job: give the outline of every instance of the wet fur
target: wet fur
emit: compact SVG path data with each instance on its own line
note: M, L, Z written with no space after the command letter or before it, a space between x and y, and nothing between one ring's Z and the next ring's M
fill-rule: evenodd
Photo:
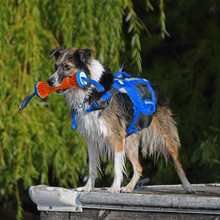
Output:
M75 116L77 121L78 130L84 137L88 147L89 157L89 179L84 187L77 188L78 191L91 191L94 186L97 175L97 167L99 167L99 152L106 146L108 153L113 155L114 163L114 180L112 186L108 191L113 193L120 192L131 192L142 174L142 168L139 162L138 156L138 152L140 140L142 140L142 153L145 157L149 148L149 154L154 156L158 153L162 152L166 161L170 155L174 161L177 172L182 182L184 190L189 193L195 193L195 191L187 179L178 158L178 151L180 147L180 142L175 120L173 118L168 99L163 96L158 86L152 83L151 84L155 94L156 100L156 112L154 113L151 125L143 130L131 135L126 138L126 129L133 116L133 105L131 99L125 94L117 94L113 99L110 105L105 109L89 113L84 110L94 101L99 99L103 94L110 89L113 82L113 75L109 69L96 60L92 58L92 51L88 49L84 50L75 48L66 49L62 48L57 48L51 51L49 58L54 55L56 59L56 72L48 79L48 83L52 86L59 86L66 77L70 76L79 70L85 71L88 77L97 81L105 88L105 92L100 94L89 84L85 89L72 87L70 89L58 91L57 94L65 96L66 102L75 108L76 112ZM122 172L125 171L124 161L126 156L133 165L134 174L129 184L121 189L121 182L123 178ZM83 102L85 96L91 89L92 93L88 100L82 108L79 108ZM150 91L147 92L146 99L151 97Z

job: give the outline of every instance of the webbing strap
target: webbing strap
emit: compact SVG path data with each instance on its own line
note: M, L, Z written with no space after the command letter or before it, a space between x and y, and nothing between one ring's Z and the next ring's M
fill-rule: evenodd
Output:
M118 93L121 91L119 91L115 88L112 86L110 90L105 93L99 100L93 102L90 107L85 110L88 112L90 112L98 110L103 109L110 105L111 102L113 97Z
M122 75L126 77L127 78L131 78L131 77L128 73L124 72L118 72L113 76L116 78L118 78L118 76ZM120 76L120 78L121 78L121 77Z
M75 129L74 130L76 129L76 125L77 121L75 119L75 109L73 108L71 113L72 123L71 129Z
M138 105L137 105L135 110L134 108L135 115L133 120L129 127L126 130L126 131L128 134L135 133L138 131L138 128L133 128L134 125L141 112L141 97L138 91L134 85L134 84L128 81L127 80L127 84L132 88L135 93L135 95ZM133 100L132 101L133 103Z
M153 106L153 110L152 108L151 112L149 112L149 114L153 114L155 112L156 108L156 101L154 92L149 82L150 81L146 81L146 85L147 84L149 89L150 89L152 97Z

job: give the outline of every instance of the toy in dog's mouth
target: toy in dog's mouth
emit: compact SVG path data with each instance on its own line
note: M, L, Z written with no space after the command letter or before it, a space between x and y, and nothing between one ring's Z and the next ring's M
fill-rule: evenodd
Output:
M35 91L38 97L42 98L42 99L46 97L51 93L49 92L55 92L60 95L64 94L66 91L72 87L84 88L89 83L85 80L87 80L87 75L82 71L78 71L70 77L66 77L63 81L61 85L56 87L52 87L46 82L38 82L35 87Z
M90 83L93 84L97 91L100 92L104 92L105 90L105 88L97 82L95 80L89 79L88 79L86 74L82 71L78 71L71 77L69 77L65 78L63 82L60 86L56 87L53 87L49 86L47 82L40 82L36 83L35 88L35 92L27 97L20 103L19 108L21 109L25 108L33 96L34 97L36 94L39 98L43 99L49 95L51 91L52 92L55 92L55 90L58 95L62 95L65 93L71 88L74 86L74 87L83 88L87 86L89 82Z
M68 90L71 88L61 89L56 91L57 94L59 95L63 95ZM72 87L71 87L72 88Z

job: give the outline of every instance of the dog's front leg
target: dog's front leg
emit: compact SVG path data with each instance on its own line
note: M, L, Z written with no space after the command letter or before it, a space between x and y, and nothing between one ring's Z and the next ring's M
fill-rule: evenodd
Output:
M108 191L108 192L113 193L118 193L120 192L121 184L121 183L123 179L123 170L125 166L124 163L125 159L124 161L124 151L122 150L120 151L116 151L114 154L114 178L113 183L111 187Z
M89 160L89 177L85 186L83 187L79 187L78 186L77 191L82 191L89 192L93 189L95 185L95 181L98 176L97 175L97 160L98 162L97 146L96 142L94 142L90 140L87 139L86 141L88 150Z

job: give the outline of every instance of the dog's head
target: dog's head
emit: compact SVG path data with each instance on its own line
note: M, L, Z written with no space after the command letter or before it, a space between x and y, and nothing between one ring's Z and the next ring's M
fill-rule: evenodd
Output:
M61 85L63 81L66 77L70 77L75 73L80 70L85 72L86 73L88 78L90 78L90 72L88 68L88 66L90 63L92 59L92 51L89 49L76 49L78 48L65 49L61 47L61 48L52 49L48 58L50 59L54 55L56 59L55 68L55 72L47 81L49 85L53 87L57 87ZM62 89L57 91L57 94L62 95L68 91L70 89Z

